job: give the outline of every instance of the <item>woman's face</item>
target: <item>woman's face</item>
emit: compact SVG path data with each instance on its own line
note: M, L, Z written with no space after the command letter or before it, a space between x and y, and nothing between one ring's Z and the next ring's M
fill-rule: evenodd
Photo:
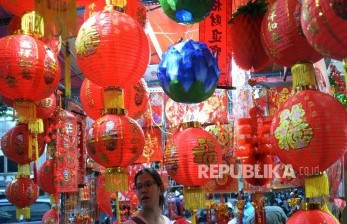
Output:
M136 191L139 202L143 209L154 209L159 207L159 198L162 192L161 188L159 187L153 178L150 174L145 172L146 173L140 174L137 178L136 186Z

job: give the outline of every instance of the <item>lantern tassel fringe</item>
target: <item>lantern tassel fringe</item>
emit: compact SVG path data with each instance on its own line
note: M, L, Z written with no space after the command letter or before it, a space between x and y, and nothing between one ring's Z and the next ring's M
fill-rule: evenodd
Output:
M311 62L301 62L296 64L291 67L293 82L293 89L298 88L305 86L316 86L316 81L313 63Z
M128 176L126 172L116 168L107 168L106 171L105 179L106 191L114 193L120 191L120 192L129 190L128 189Z
M329 182L327 174L324 172L323 174L312 176L305 178L304 183L305 181L305 194L307 198L319 197L329 195Z
M17 220L26 219L30 219L30 209L29 207L25 207L23 208L17 208L16 211L16 216Z
M23 177L30 176L31 172L30 164L29 163L27 164L18 164L18 172L17 177Z
M30 120L32 120L36 119L36 106L35 102L27 100L14 100L13 105L13 109L18 112L17 113L15 117L18 118L19 122L22 123L26 123Z
M121 108L124 109L124 96L123 89L119 87L106 87L104 90L103 95L104 105L105 109L117 108Z
M205 206L206 202L206 196L204 191L202 187L184 187L184 191L185 205L187 209L195 209L202 208Z
M32 119L34 120L29 120L28 125L29 129L31 133L38 134L43 133L44 129L44 127L43 120L41 119Z

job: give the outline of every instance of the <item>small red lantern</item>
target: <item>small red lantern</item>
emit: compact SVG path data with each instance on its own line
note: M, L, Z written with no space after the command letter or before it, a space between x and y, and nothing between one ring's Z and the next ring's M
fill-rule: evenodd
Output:
M286 223L287 224L316 224L320 223L329 224L337 224L339 223L332 215L327 213L327 212L320 210L320 205L315 203L303 203L301 210L294 212L289 218Z
M30 210L29 206L34 203L37 199L39 195L39 191L37 186L32 180L27 177L20 177L22 178L17 178L10 182L7 186L5 190L5 194L8 201L17 206L16 214L16 218L19 220L22 215L23 215L25 219L30 219Z
M271 182L272 178L272 174L273 162L271 156L259 154L253 154L249 156L249 157L242 161L242 173L244 180L251 184L255 186L263 186Z
M8 130L1 138L1 148L4 155L9 159L19 164L25 164L35 160L39 158L43 153L44 151L43 136L38 134L37 138L30 133L26 124L19 124L14 127ZM38 144L38 150L36 155L36 153L34 144Z
M146 35L142 27L131 17L115 10L110 6L101 11L96 13L83 23L79 31L76 40L76 50L77 62L80 68L88 79L94 83L103 87L113 86L122 87L126 87L138 82L146 71L150 56L149 47L149 43Z
M165 151L165 156L164 161L165 167L169 175L178 183L184 185L185 194L184 195L187 209L195 209L204 206L205 198L205 194L201 188L211 180L210 174L208 171L207 175L199 175L202 171L199 169L205 169L209 168L211 164L221 164L222 156L222 149L218 142L213 135L201 128L199 122L188 122L183 124L184 130L178 132L171 137L168 142ZM201 168L202 165L205 168Z
M141 79L137 84L124 87L124 98L125 109L127 109L128 116L134 119L137 119L143 114L147 107L147 103L149 99L149 93L148 95L147 85L144 79ZM102 112L105 108L104 103L103 93L105 89L102 87L95 84L86 78L85 78L82 84L80 93L80 97L82 105L85 111L88 116L95 120L99 118Z
M347 4L347 0L337 1L323 1L305 0L302 7L301 22L304 33L309 43L319 52L323 55L333 59L341 60L347 57L347 11L346 13Z
M89 131L87 142L87 148L89 156L96 162L107 168L106 171L106 186L109 191L124 191L128 190L128 182L126 179L126 170L125 168L135 161L142 153L145 141L143 132L141 128L137 123L137 122L129 117L122 114L121 109L119 109L113 114L107 114L97 119ZM117 175L121 175L121 178L117 179Z
M315 62L322 58L322 56L310 46L302 31L300 23L300 15L301 5L298 1L278 0L271 5L266 13L262 22L261 37L264 48L269 57L276 63L283 66L290 67L301 60Z
M54 208L53 208L47 211L42 218L42 223L45 224L54 224L59 223L58 210L58 208L56 207Z
M37 183L40 189L50 194L54 194L56 193L54 181L55 181L55 167L54 160L52 159L48 159L48 160L44 162L40 168L39 167L38 174Z

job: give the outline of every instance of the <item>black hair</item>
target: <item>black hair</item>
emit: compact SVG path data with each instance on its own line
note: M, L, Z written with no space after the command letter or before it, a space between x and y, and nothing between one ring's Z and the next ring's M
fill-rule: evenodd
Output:
M149 173L147 174L151 175L157 185L162 189L164 189L164 185L160 175L155 169L151 168L144 168L137 172L134 178L135 186L137 185L137 178L142 174ZM164 196L163 192L162 192L159 197L159 204L160 208L163 208L164 202Z

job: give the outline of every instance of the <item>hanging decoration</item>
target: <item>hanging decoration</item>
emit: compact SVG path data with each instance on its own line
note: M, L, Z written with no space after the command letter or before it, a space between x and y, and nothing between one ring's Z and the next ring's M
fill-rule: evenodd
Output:
M159 65L157 75L161 86L166 94L172 99L177 102L190 103L199 103L209 98L214 93L218 80L220 74L217 62L211 52L205 44L201 42L192 40L186 40L169 47L168 51L163 56L162 60Z
M252 153L252 154L242 161L242 175L244 180L249 183L255 186L264 186L270 183L272 179L272 172L273 162L271 156L262 154ZM249 172L249 170L250 166L254 168L254 175L250 176L248 172Z
M199 22L205 19L209 14L214 4L215 0L189 0L175 1L163 0L159 0L159 2L165 14L171 19L178 23L189 24L191 24Z
M245 70L251 70L255 72L262 70L266 66L270 64L270 59L266 53L261 43L261 25L264 15L268 8L268 4L266 0L261 0L251 1L251 0L245 5L239 6L236 12L232 14L232 18L228 21L231 27L231 42L233 47L232 51L233 53L233 59L237 65L241 68Z
M54 194L57 192L55 188L55 163L53 158L46 160L41 166L38 171L37 185L38 185L41 190L48 193L49 194Z
M56 207L54 208L53 208L49 210L43 215L42 219L42 223L45 224L54 224L59 223L58 208Z

